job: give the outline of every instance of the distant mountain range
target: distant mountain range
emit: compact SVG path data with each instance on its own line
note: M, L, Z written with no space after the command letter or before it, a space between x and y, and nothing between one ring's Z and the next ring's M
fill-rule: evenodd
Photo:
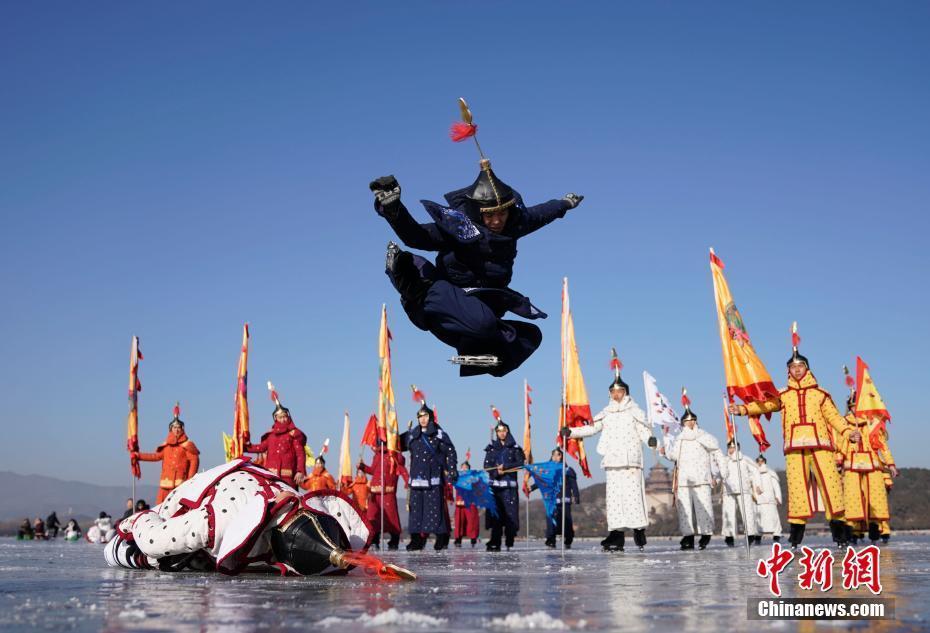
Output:
M45 517L55 510L60 521L64 524L69 516L97 517L102 510L115 517L121 516L131 492L130 486L104 486L80 482L62 480L51 477L35 475L22 475L7 471L0 471L0 521L7 522L26 518ZM157 491L154 486L137 484L135 497L145 499L150 503L154 501Z

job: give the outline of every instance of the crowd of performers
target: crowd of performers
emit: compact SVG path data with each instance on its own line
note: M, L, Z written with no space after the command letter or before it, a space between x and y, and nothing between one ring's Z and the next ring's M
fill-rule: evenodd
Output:
M415 423L398 437L397 450L388 450L383 439L378 439L370 462L358 461L355 478L338 483L328 471L322 454L306 471L306 437L274 395L273 425L258 443L245 445L256 459L238 459L196 475L191 469L198 455L177 414L169 425L169 439L152 455L138 454L142 461L162 461L158 506L129 502L122 520L113 528L118 537L108 545L107 558L112 564L173 570L206 568L211 564L231 574L253 564L271 565L286 573L331 573L364 563L349 554L385 542L388 550L399 549L402 533L397 493L401 479L407 491L409 551L424 549L431 534L435 550L479 542L480 510L484 508L488 552L512 548L520 527L520 474L524 467L534 471L499 413L481 470L473 471L468 458L459 464L455 445L420 392L414 391L420 405ZM588 425L562 428L563 441L599 435L597 449L605 473L607 536L600 543L605 551L624 551L628 531L636 548L644 549L650 517L645 494L644 447L655 449L675 464L674 494L683 550L705 549L715 531L711 491L719 485L722 495L722 534L728 547L738 543L738 516L748 545L760 544L764 535L778 542L783 532L778 508L783 502L781 482L762 454L751 460L732 439L722 451L717 439L699 426L698 417L685 397L678 433L666 433L661 446L646 415L617 370L610 385L608 403ZM770 401L729 407L732 415L782 413L787 482L788 540L796 548L802 541L807 521L819 510L826 514L834 541L841 547L864 538L887 542L891 531L887 492L897 474L884 429L855 415L852 394L843 417L813 376L807 359L795 350L788 362L788 386ZM564 496L559 477L552 507L547 506L546 546L553 547L561 534L568 549L575 537L571 508L581 502L575 469L566 467ZM462 497L455 481L478 471L486 479L489 502L480 506ZM38 536L59 528L55 513L46 522L25 523L21 532ZM563 450L553 449L548 464L563 468ZM540 486L539 478L526 494Z

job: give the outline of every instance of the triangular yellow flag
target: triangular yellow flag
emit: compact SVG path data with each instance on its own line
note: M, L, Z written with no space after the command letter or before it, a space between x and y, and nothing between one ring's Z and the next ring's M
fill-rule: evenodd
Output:
M350 422L347 410L344 417L344 427L340 451L339 474L339 479L338 483L340 488L352 485L353 477L352 463L350 445Z
M871 378L868 365L859 357L857 357L856 378L856 389L857 393L855 407L855 416L867 419L872 418L877 418L888 422L891 417L884 402Z

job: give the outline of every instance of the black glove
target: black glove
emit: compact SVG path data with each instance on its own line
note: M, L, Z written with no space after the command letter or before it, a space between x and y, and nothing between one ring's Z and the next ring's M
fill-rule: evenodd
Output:
M369 188L375 195L376 206L380 206L381 209L389 214L396 211L396 206L400 199L401 189L399 184L393 175L377 178L369 184Z
M569 208L572 209L578 206L584 198L585 196L573 193L567 193L562 199L569 204Z
M656 448L658 444L657 442L657 438L653 436L649 438L647 443L650 448Z
M571 430L570 428L566 426L561 429L560 434L563 438L570 438L571 434Z

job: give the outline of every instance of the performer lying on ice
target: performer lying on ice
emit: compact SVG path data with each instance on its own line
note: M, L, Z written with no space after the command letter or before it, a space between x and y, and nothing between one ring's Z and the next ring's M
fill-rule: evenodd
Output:
M343 573L354 565L361 565L386 578L414 577L409 571L385 564L366 553L372 535L368 524L348 497L338 491L324 491L298 496L296 490L270 472L251 463L248 458L239 458L197 475L171 492L163 503L153 509L132 515L118 524L117 535L105 547L105 559L110 566L137 569L159 569L163 571L212 570L234 575L248 568L298 575Z
M459 356L452 360L461 365L460 376L484 374L503 376L520 366L542 342L541 330L533 324L502 318L507 311L528 319L546 318L546 314L535 308L527 297L509 288L519 239L545 226L579 204L584 196L572 194L531 207L525 206L519 193L500 180L482 154L479 176L470 186L445 194L446 205L421 200L433 222L422 224L415 221L400 199L400 185L392 175L374 180L369 186L375 195L375 209L390 225L402 242L410 248L438 252L434 265L390 242L387 250L386 273L401 296L401 302L412 323L456 349ZM476 130L464 101L460 100L464 123L453 128L453 141L474 137Z

